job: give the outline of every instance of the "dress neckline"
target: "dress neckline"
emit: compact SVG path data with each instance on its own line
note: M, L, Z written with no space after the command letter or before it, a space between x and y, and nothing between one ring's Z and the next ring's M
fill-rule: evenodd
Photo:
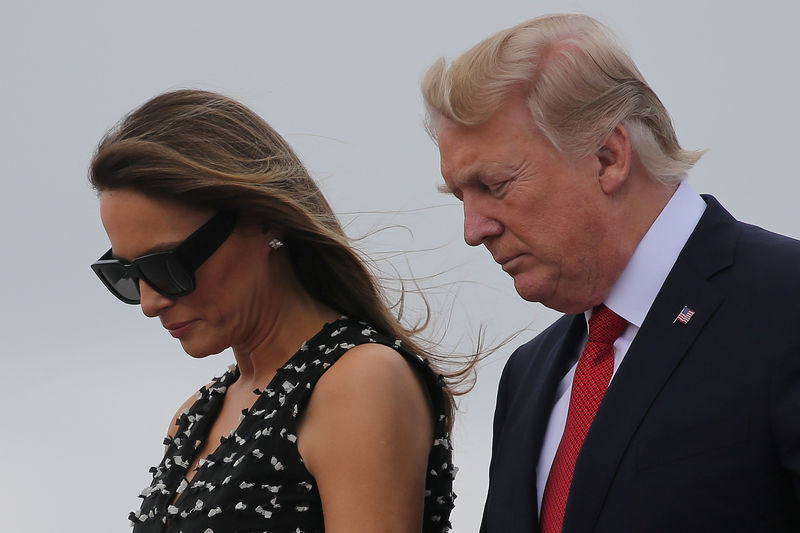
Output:
M212 385L201 387L198 400L189 409L188 415L201 411L204 418L209 411L215 414L205 422L200 433L192 435L198 443L193 449L194 453L190 458L179 452L181 463L185 465L183 473L179 476L178 486L173 488L173 497L169 505L178 507L189 487L197 481L203 481L200 476L223 455L224 448L244 428L244 424L248 422L247 413L259 410L259 405L275 394L281 393L279 380L286 372L299 369L301 365L294 364L304 357L310 346L314 345L315 341L332 330L331 336L335 336L337 327L349 318L344 314L331 322L326 322L319 331L303 343L299 349L282 365L276 369L275 374L263 390L255 389L256 398L250 407L243 410L238 425L227 435L222 437L213 451L200 460L195 468L195 473L190 479L186 477L190 465L194 463L196 453L208 439L209 433L226 397L227 390L239 377L239 368L235 363L230 365L227 371L213 380ZM193 446L189 441L181 448ZM178 488L184 489L179 493Z

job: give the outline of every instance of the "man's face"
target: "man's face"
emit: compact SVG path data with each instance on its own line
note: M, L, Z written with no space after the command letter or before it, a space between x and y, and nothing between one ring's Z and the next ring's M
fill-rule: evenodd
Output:
M484 244L506 273L513 277L516 290L525 300L538 302L562 312L581 312L602 302L619 273L618 256L614 246L615 219L610 201L599 185L598 175L602 171L600 162L595 155L569 161L533 126L525 98L515 94L485 123L474 126L464 126L441 120L438 131L442 173L447 187L464 205L464 241L473 246Z

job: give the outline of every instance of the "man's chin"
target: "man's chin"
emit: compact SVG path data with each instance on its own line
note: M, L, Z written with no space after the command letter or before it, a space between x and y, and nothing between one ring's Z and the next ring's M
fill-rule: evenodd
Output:
M582 303L571 299L561 291L557 290L557 282L550 280L533 280L523 274L514 278L514 282L515 288L520 297L527 301L534 303L539 303L549 308L562 313L575 314L583 311Z
M541 303L547 305L545 301L551 298L553 291L548 285L540 281L532 280L523 273L514 277L514 287L519 296L525 300L534 303Z

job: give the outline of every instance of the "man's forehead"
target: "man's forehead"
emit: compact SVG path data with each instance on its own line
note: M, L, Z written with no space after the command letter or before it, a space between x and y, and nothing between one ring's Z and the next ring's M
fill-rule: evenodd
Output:
M473 124L464 124L448 118L441 116L434 122L436 129L439 142L441 142L441 137L461 137L473 135L481 130L485 123Z
M461 165L465 159L471 159L485 151L487 143L491 144L493 137L492 132L487 130L484 124L472 125L465 125L448 121L447 125L443 123L438 132L438 143L443 166Z
M450 126L439 131L439 144L441 171L444 178L449 181L462 180L465 173L474 173L474 168L480 159L480 148L474 143L469 141L469 134L470 130L463 126Z
M519 156L515 152L520 148L519 137L516 137L517 142L511 142L502 131L493 131L494 128L486 128L482 125L470 126L457 125L449 127L440 131L439 144L442 174L446 179L463 180L473 178L483 173L503 170L513 164L512 160Z

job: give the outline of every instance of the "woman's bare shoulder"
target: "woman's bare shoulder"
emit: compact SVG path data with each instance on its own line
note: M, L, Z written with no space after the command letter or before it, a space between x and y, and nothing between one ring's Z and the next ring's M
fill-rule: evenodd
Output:
M327 454L331 448L319 444L327 442L329 447L331 438L365 439L361 442L383 440L389 436L403 437L399 441L414 441L419 448L426 450L431 446L433 416L428 395L422 379L403 356L392 348L381 344L371 343L357 346L344 353L335 364L325 372L315 387L301 427L301 452L306 451L310 456L310 463L315 463L313 456ZM315 438L302 440L302 433Z
M410 363L396 350L388 346L377 343L366 343L354 347L346 351L339 359L321 378L318 386L339 390L341 385L362 386L368 391L379 392L386 385L399 388L411 387L410 393L416 391L418 381L417 374L413 369Z
M337 533L341 531L417 531L422 518L427 463L433 440L433 415L424 383L403 355L391 348L380 344L369 343L353 347L325 372L315 387L298 431L298 448L308 469L316 479L324 507L326 530ZM391 525L386 524L386 516L392 517Z

